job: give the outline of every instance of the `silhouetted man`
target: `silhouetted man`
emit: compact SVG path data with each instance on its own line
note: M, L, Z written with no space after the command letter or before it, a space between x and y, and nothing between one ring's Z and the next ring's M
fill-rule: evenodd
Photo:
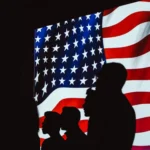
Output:
M79 124L80 118L80 112L77 108L73 107L64 107L61 115L62 123L62 129L67 131L65 132L67 133L65 133L67 137L66 142L66 143L68 147L68 149L76 149L76 148L78 149L82 147L83 146L86 139L86 135L83 133L78 124Z
M88 130L88 140L90 140L93 148L91 149L97 149L108 150L112 149L117 150L131 150L132 144L134 139L136 123L135 120L135 114L134 110L127 99L123 94L121 90L126 80L127 74L126 69L121 64L115 63L108 63L110 64L105 64L102 69L98 75L98 79L96 83L96 89L97 90L93 91L90 89L87 90L87 95L85 103L83 106L85 111L85 116L90 116Z
M60 115L58 113L54 112L46 112L45 115L45 121L44 119L42 130L44 134L49 134L50 136L51 137L47 139L43 142L42 146L42 150L52 150L50 149L59 150L61 148L63 148L64 140L61 136L59 132L60 130Z

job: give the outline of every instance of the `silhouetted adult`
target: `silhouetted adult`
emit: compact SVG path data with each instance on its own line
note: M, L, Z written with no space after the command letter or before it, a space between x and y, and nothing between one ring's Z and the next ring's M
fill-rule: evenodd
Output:
M80 116L80 112L77 108L73 107L64 107L61 115L62 123L62 129L67 131L65 132L67 133L65 133L67 137L66 142L67 148L70 149L77 149L75 148L79 149L80 148L81 150L84 145L85 139L86 141L86 136L82 131L79 126Z
M45 115L45 119L43 123L42 130L44 134L49 134L50 136L51 137L47 139L43 142L42 146L42 150L52 150L50 149L59 150L60 148L64 148L62 147L64 144L64 140L60 134L59 132L60 130L60 114L57 114L59 113L48 111L50 112L46 112Z
M118 63L109 63L104 65L102 69L99 73L98 75L98 79L96 83L96 89L97 90L93 91L90 89L87 90L87 96L85 102L83 106L85 111L85 116L90 116L88 130L88 139L92 145L93 149L97 149L108 150L112 149L117 150L131 150L132 145L133 143L135 132L136 123L135 120L135 114L134 110L125 96L122 92L122 88L126 80L127 76L127 72L123 65L122 65Z

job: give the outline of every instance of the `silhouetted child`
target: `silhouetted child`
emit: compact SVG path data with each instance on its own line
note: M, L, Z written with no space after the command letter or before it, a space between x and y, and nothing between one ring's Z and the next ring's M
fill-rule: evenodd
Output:
M126 80L127 74L127 72L123 65L122 65L118 63L109 63L104 65L102 69L99 73L98 75L98 79L96 83L96 89L97 90L93 91L90 89L87 90L87 96L85 102L83 106L85 111L85 116L90 116L88 130L88 137L89 143L93 145L93 150L96 149L108 150L112 149L117 150L131 150L132 144L134 139L136 123L135 113L134 110L127 99L123 94L121 90Z
M59 113L48 111L50 112L46 112L45 115L45 119L43 123L42 130L44 134L49 134L50 136L51 137L47 139L43 142L42 146L42 150L50 150L52 149L57 150L61 148L62 149L64 144L64 140L60 134L59 132L60 130L60 125L61 121L60 118L60 114L57 114Z
M62 129L67 131L65 132L67 133L65 133L67 137L66 141L67 147L67 148L72 149L79 149L79 148L81 149L84 144L84 143L86 139L86 135L83 133L78 124L79 124L80 118L80 112L77 108L73 107L64 107L61 115L62 123Z

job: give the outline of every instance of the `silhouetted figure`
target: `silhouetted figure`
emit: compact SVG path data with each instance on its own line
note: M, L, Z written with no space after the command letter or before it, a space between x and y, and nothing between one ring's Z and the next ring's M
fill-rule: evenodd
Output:
M59 150L61 147L61 149L64 147L62 147L64 144L64 140L60 134L59 132L60 130L60 125L61 121L60 118L60 114L56 113L57 112L53 112L49 111L51 112L46 112L45 115L45 121L44 119L42 130L44 134L49 134L50 136L51 137L47 139L43 142L42 146L42 150L50 150L54 149L55 150Z
M62 123L62 129L67 131L65 132L67 133L65 133L67 137L66 141L67 149L79 149L79 148L81 149L84 145L86 138L86 136L82 131L79 126L80 116L80 112L77 108L73 107L64 107L61 115Z
M98 75L98 79L96 83L96 89L97 90L93 91L90 89L87 90L87 96L85 102L83 106L85 111L85 116L90 116L88 130L88 140L90 140L89 144L92 144L92 149L111 150L131 150L131 149L133 142L135 133L136 121L135 114L134 110L127 99L123 94L121 90L126 80L127 74L127 72L125 68L121 64L115 63L109 63L104 65L102 69L99 73Z

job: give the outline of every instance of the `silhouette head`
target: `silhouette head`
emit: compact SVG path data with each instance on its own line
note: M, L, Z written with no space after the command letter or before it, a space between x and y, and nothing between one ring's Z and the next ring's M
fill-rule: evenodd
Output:
M84 103L83 106L85 116L90 116L92 112L93 106L92 107L93 103L94 95L94 90L93 90L90 88L89 88L86 93L87 95Z
M45 111L45 117L42 128L43 133L46 134L54 135L59 133L60 127L60 122L61 124L60 118L60 114L56 113L58 112L47 111L46 113Z
M110 92L113 93L117 93L115 92L121 91L122 88L126 80L127 74L127 72L125 68L122 64L116 63L106 63L108 64L104 64L101 70L97 75L98 79L96 83L96 91L100 94L106 91L106 93L110 94ZM98 103L101 101L96 101L95 97L95 93L92 89L88 89L87 92L87 96L83 105L84 110L85 114L85 116L91 116L91 114L96 110L92 109L95 108L95 105L98 106Z
M80 112L77 108L73 107L64 107L61 115L62 122L60 123L62 123L61 126L63 130L67 130L72 129L77 127L80 120Z
M115 91L121 90L126 80L127 76L127 72L125 68L122 64L118 63L106 63L108 64L104 64L101 70L98 74L98 79L96 83L96 89L103 89L108 91L109 89L114 91L117 90Z

